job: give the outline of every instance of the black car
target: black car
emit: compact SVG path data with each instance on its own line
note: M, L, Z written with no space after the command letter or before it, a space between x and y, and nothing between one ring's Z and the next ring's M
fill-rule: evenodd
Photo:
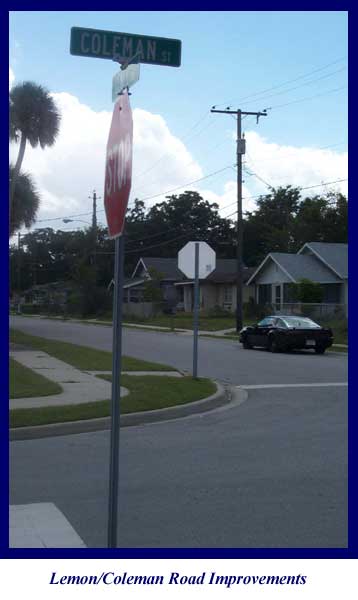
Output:
M322 327L309 318L305 317L290 315L267 316L256 325L244 327L240 332L240 341L245 349L250 349L254 347L263 347L273 352L297 349L312 349L318 354L323 354L327 348L331 346L333 342L333 334L331 329Z

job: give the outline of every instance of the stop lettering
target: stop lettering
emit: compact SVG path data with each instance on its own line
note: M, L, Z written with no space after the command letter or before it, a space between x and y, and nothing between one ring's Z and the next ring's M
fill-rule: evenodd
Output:
M109 238L115 238L122 234L131 186L132 168L133 126L131 109L127 92L123 93L118 99L114 107L108 141L107 143L105 181L104 202L109 234Z

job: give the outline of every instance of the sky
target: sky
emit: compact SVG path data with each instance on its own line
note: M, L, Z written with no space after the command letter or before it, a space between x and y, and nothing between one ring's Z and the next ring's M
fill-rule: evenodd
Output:
M268 192L270 186L291 185L309 189L301 193L315 195L332 189L347 193L347 123L348 16L346 11L128 11L16 11L10 13L9 88L23 81L32 81L47 87L61 111L61 128L56 144L47 150L27 146L22 169L32 175L42 199L34 228L47 227L64 230L83 228L91 221L93 189L98 195L98 223L106 225L103 201L106 146L112 114L112 78L120 66L111 60L70 55L70 34L72 26L179 39L182 43L181 67L141 64L139 81L131 89L134 130L132 187L129 202L132 207L135 198L143 200L148 208L173 193L180 194L187 189L196 190L208 201L218 203L221 216L234 218L236 207L236 115L210 113L210 108L250 111L268 109L266 118L243 117L242 128L246 141L243 172L243 210L255 210L257 196ZM15 162L18 149L14 143L10 148L10 159Z

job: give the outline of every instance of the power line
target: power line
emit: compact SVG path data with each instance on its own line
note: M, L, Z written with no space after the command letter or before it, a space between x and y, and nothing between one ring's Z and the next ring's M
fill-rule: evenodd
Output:
M47 219L38 220L37 223L44 222L48 222L58 220L62 220L65 218L72 218L80 216L85 216L91 214L91 212L87 213L80 213L82 214L64 216ZM303 191L307 189L311 189L313 187L321 187L326 185L330 185L348 180L348 178L343 178L345 179L340 179L335 181L325 182L312 186L307 187L293 186L299 188ZM258 195L243 197L243 200L250 200L258 198L262 196L262 194L258 194ZM236 203L234 202L224 207L219 207L219 211L223 210ZM104 212L103 208L96 212ZM188 183L181 187L186 187L186 185L191 185Z
M124 253L126 254L137 253L149 250L160 247L188 236L193 234L189 231L159 243L148 246L144 248L138 248L135 250L129 250ZM330 185L349 180L347 178L337 180L328 182L324 182L310 186L300 187L300 191L304 191L310 189ZM137 238L132 240L128 240L128 243L137 243L163 234L161 231L160 233L151 235L144 238ZM260 198L265 194L259 194L255 196L244 197L242 198L246 200ZM224 217L224 219L228 219L233 216L237 214L237 210ZM218 210L223 210L228 208L236 203L236 201L224 207L219 208ZM111 255L115 252L98 252L98 254L106 254ZM172 228L165 231L167 232L172 231L177 228ZM202 221L204 221L199 219L194 225L196 225Z
M314 147L310 148L304 147L305 150L314 151L323 150L341 145L348 143L346 141L342 141L342 142L331 144L321 147L314 148ZM283 157L279 156L274 157L254 159L250 157L251 162L258 163L276 161L281 161ZM298 148L294 148L292 152L285 152L285 157L294 155L302 150L302 148L296 147Z
M294 104L313 99L319 97L326 96L332 93L339 91L343 89L347 89L347 88L348 87L345 85L338 87L327 91L322 93L316 94L312 96L303 98L279 105L275 105L271 107L268 107L267 110L273 110L271 109L281 108Z
M307 73L299 76L293 79L288 80L280 84L275 85L255 93L221 104L217 104L217 106L221 106L228 105L232 104L233 102L240 103L248 99L252 99L257 96L261 95L272 90L277 89L283 86L305 78L313 74L321 71L342 61L346 59L346 56L338 59L325 65Z
M166 192L161 192L155 195L150 196L143 198L139 200L144 201L168 194L188 186L199 182L216 175L230 168L232 166L230 165L229 165L225 167L207 175L192 181L179 186L170 190L164 191Z
M184 135L181 140L183 144L183 142L187 142L194 137L198 135L204 131L207 127L212 125L212 122L209 123L208 126L203 128L200 132L195 134L191 136L188 134L195 129L198 125L204 121L206 117L210 114L207 110L204 115L188 130L187 134ZM169 152L162 154L159 159L143 172L138 174L136 178L140 178L148 173L160 163L165 157L169 155Z
M181 234L163 242L135 250L131 250L124 253L136 253L145 251L165 245L189 235L192 235L192 232L188 232ZM308 186L300 188L300 191L311 189L344 181L347 181L347 177L346 179L342 179L330 182L325 182L311 186ZM226 216L225 219L229 219L231 217L237 215L236 209L235 211ZM262 196L264 194L261 194L257 196L242 198L245 199L252 199L257 198ZM145 238L137 240L132 240L133 242L144 241Z
M333 73L326 74L318 78L316 78L307 82L304 82L297 86L295 86L286 90L279 91L272 94L267 95L263 95L263 96L256 99L255 102L260 102L267 99L280 95L285 94L305 86L310 85L317 82L332 76L345 70L347 68L345 67L342 68L337 70L332 72ZM247 101L246 103L243 104L247 104Z

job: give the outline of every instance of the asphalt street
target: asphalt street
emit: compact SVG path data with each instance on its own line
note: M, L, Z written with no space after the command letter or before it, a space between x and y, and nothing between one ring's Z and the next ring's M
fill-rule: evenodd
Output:
M347 546L347 387L332 385L347 382L347 356L334 353L318 356L310 353L272 354L262 351L244 351L236 342L208 339L199 339L199 374L229 381L237 385L302 384L306 386L248 389L248 400L243 404L173 421L121 429L120 449L119 547L230 547L251 548L270 547L323 548ZM89 547L106 547L108 483L109 431L105 431L11 443L11 503L54 502ZM192 337L143 331L124 330L124 352L129 355L170 364L190 371ZM111 350L111 328L16 317L11 322L25 332Z
M260 384L347 382L347 355L337 353L320 356L308 351L290 353L271 354L264 350L243 350L240 344L234 341L200 337L199 342L198 376L209 377L239 385ZM183 370L192 371L192 359L193 337L181 334L163 333L123 328L123 353L138 358L164 363ZM110 351L112 347L112 327L42 319L13 316L10 321L11 325L27 333L93 347Z
M120 449L119 547L234 547L249 548L272 547L343 547L347 544L347 417L345 393L339 388L331 388L323 394L319 388L307 390L257 390L250 392L248 400L239 407L219 410L170 422L121 429ZM107 520L109 431L11 443L11 504L25 504L35 502L54 502L89 547L105 547Z

